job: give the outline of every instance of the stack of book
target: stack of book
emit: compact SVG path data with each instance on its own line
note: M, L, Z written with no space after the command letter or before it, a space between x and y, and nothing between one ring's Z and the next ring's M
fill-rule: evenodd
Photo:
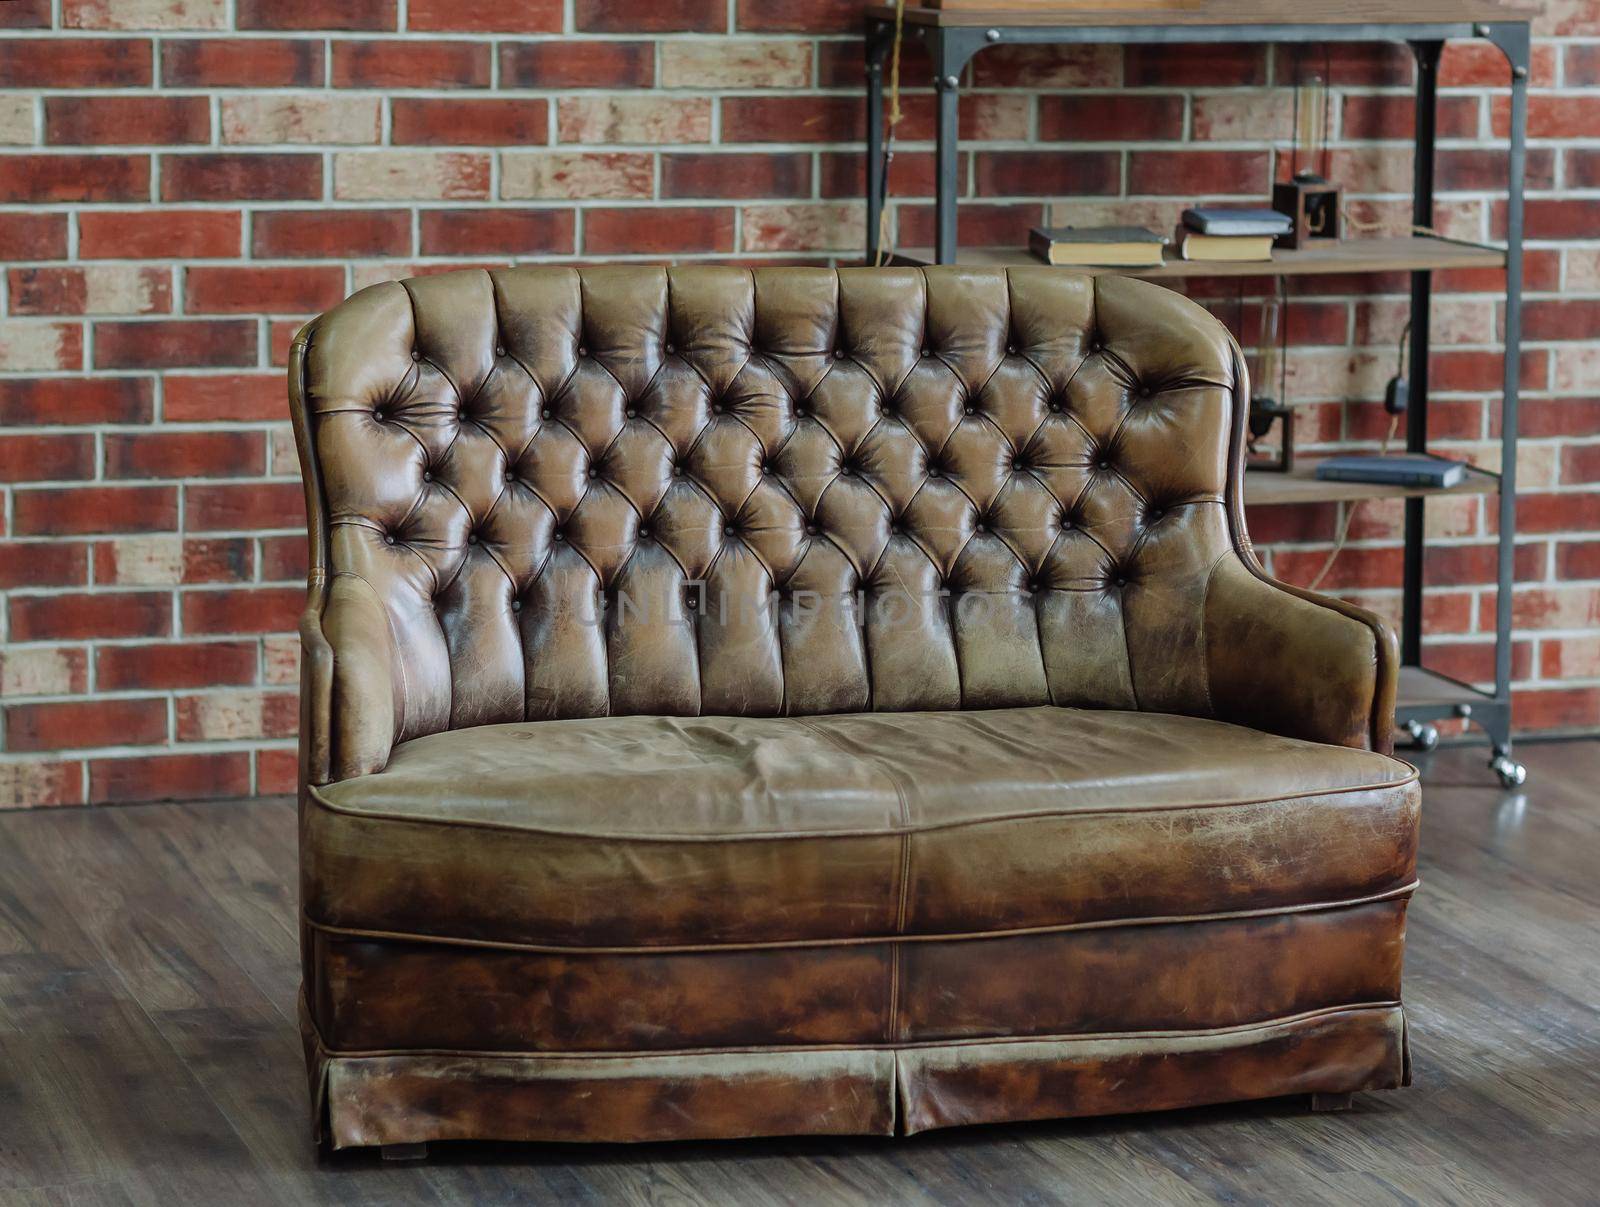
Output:
M1177 238L1179 253L1186 261L1245 262L1271 260L1274 241L1291 230L1292 220L1289 215L1267 208L1195 207L1184 211Z
M1129 267L1155 266L1163 263L1163 250L1168 241L1166 237L1141 227L1129 226L1068 227L1034 228L1030 231L1029 246L1032 253L1051 265Z

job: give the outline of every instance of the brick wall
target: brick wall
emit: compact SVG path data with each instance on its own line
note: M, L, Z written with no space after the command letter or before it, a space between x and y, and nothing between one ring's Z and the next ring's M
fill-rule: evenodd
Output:
M848 257L863 241L859 9L850 0L0 0L0 603L0 806L284 792L293 786L297 615L304 590L303 513L281 382L286 345L301 320L370 282L464 264L623 257L781 262ZM1290 135L1288 80L1325 69L1335 85L1333 169L1366 221L1408 220L1411 63L1405 51L1177 48L987 51L970 68L964 111L965 242L1015 243L1032 222L1128 219L1168 226L1194 197L1263 197ZM1533 66L1523 484L1516 598L1518 721L1525 730L1600 726L1600 76L1600 1L1550 0ZM1378 405L1404 314L1404 278L1301 279L1294 284L1289 385L1308 443L1375 442L1386 424ZM1440 228L1472 239L1500 233L1505 72L1494 51L1475 45L1447 51L1441 112ZM1447 278L1435 329L1435 436L1446 451L1494 464L1500 274ZM1493 517L1476 498L1431 507L1429 656L1440 669L1479 680L1491 670ZM1398 506L1367 506L1327 585L1392 615L1400 576ZM897 239L908 245L931 240L931 101L912 90L895 171ZM1256 511L1251 524L1277 574L1304 583L1322 562L1340 515L1324 506ZM1217 282L1191 290L1249 335L1262 282ZM926 82L929 66L908 48L907 83Z

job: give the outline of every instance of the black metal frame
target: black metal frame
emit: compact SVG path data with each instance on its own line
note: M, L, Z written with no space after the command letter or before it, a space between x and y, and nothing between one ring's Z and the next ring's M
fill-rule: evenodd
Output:
M1498 520L1495 688L1488 694L1458 683L1459 697L1399 706L1396 723L1427 743L1431 722L1452 718L1468 719L1483 729L1494 751L1490 764L1508 787L1522 782L1522 768L1511 760L1511 608L1514 564L1517 418L1520 364L1526 113L1531 41L1529 22L1397 22L1158 25L961 26L906 22L904 36L925 39L934 68L937 110L935 263L954 263L957 245L958 155L958 107L962 72L978 51L999 44L1136 44L1406 42L1417 62L1413 221L1420 226L1433 225L1438 62L1445 42L1454 39L1485 39L1503 52L1510 74L1504 373ZM868 96L867 261L876 263L886 183L883 155L883 66L895 37L893 16L873 12L866 17L866 69ZM1432 271L1411 273L1410 401L1405 430L1408 450L1423 451L1426 445ZM1421 667L1426 499L1418 497L1406 500L1401 635L1402 665Z

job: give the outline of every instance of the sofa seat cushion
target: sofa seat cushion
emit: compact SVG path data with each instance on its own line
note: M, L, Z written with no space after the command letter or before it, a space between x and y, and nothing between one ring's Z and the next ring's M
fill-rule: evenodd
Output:
M306 920L328 930L375 936L418 936L547 948L693 947L987 934L1076 925L1282 910L1359 900L1400 890L1414 880L1419 796L1414 769L1386 755L1283 738L1215 721L1166 714L1035 707L1018 709L773 718L630 716L504 724L439 733L398 744L385 771L310 789L302 833Z

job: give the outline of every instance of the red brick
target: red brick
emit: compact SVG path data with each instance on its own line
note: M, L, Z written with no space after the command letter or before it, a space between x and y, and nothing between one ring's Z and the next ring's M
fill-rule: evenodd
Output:
M740 31L822 33L860 33L861 6L850 0L738 0L737 27ZM626 7L628 0L610 0L611 6Z
M535 33L561 31L563 27L563 0L520 0L512 5L500 0L411 0L408 6L407 29L427 31Z
M185 308L191 313L239 314L248 313L314 313L336 305L345 295L345 276L343 267L333 266L320 267L213 266L188 268L185 275Z
M1557 577L1564 580L1600 579L1600 540L1582 540L1578 541L1564 541L1557 544Z
M189 642L128 646L100 646L96 653L96 684L99 691L166 690L178 688L252 684L255 680L258 660L256 643L252 641Z
M65 259L67 252L67 216L63 213L0 212L0 261Z
M839 152L825 151L820 154L821 169L820 192L824 198L859 198L865 195L865 155L860 152ZM936 160L933 152L897 151L890 172L890 195L895 198L935 196ZM971 153L963 152L958 157L958 178L966 179Z
M148 423L153 416L153 393L150 380L141 378L0 378L0 426L51 424Z
M678 153L662 155L662 196L676 198L781 198L810 196L811 156L804 153L762 154L739 152L735 153Z
M597 88L648 87L654 82L654 45L648 42L590 41L563 38L544 42L502 44L500 48L500 87L505 88Z
M1414 58L1407 48L1399 44L1318 42L1311 44L1283 44L1275 48L1274 78L1278 83L1293 86L1313 78L1324 78L1340 88L1363 86L1410 86L1414 77ZM1209 53L1210 48L1196 48L1201 55Z
M16 542L0 541L0 591L24 587L72 586L86 584L88 569L87 547L83 544L57 541L41 542Z
M265 438L260 432L233 432L166 431L138 434L108 433L105 438L105 477L112 479L257 476L265 471Z
M1044 95L1039 98L1039 138L1049 141L1147 141L1180 139L1183 133L1185 101L1181 96L1138 94L1089 94L1085 95ZM1035 153L1035 160L1045 158Z
M84 486L17 490L13 497L13 532L17 535L79 535L95 533L169 531L177 523L177 491L170 487Z
M192 532L298 528L305 524L304 493L300 482L267 482L259 483L216 485L192 485L185 488L185 528Z
M1600 726L1600 687L1573 687L1569 688L1524 688L1513 691L1513 714L1518 731L1554 729L1590 729Z
M290 347L295 336L304 325L304 316L290 319L270 319L268 325L269 351L270 363L280 368L287 367Z
M976 153L978 196L1099 196L1115 195L1121 191L1121 153L1108 151L1052 151L1044 153L1030 151L986 151Z
M1415 124L1415 100L1408 96L1354 94L1343 97L1341 132L1346 140L1382 140L1411 139ZM1446 96L1439 99L1437 114L1437 136L1441 138L1473 138L1477 136L1480 102L1476 96Z
M165 209L156 211L85 211L78 213L78 254L80 258L165 259L231 258L240 255L242 218L239 211Z
M653 0L645 5L632 0L575 0L575 24L578 31L607 33L720 32L726 29L727 9L724 0Z
M119 758L89 759L90 803L141 802L145 801L215 799L242 796L249 792L250 756L248 752L199 753Z
M1434 294L1487 292L1504 294L1505 284L1504 269L1496 267L1478 267L1434 271ZM1525 248L1523 265L1524 293L1549 292L1559 289L1560 267L1560 252L1552 248Z
M491 81L491 54L489 45L464 41L412 42L382 41L335 41L333 45L332 84L340 88L412 89L463 87L479 88L488 87Z
M17 752L27 752L129 745L153 745L167 740L167 708L164 698L143 698L50 702L17 705L5 709L7 749Z
M321 210L258 211L252 218L252 254L258 258L345 258L361 256L395 256L411 254L411 216L406 210Z
M162 199L172 201L281 200L317 200L323 196L322 155L313 153L209 153L163 155L160 166Z
M1474 585L1493 585L1497 579L1498 545L1491 543L1469 545L1430 545L1425 551L1425 580L1431 585L1461 586ZM1529 581L1542 577L1545 544L1541 542L1518 543L1514 551L1514 577L1519 581Z
M396 98L391 101L392 121L391 142L396 145L519 145L544 144L548 135L548 102L542 99L458 99Z
M181 593L182 627L185 634L252 634L293 632L297 626L299 615L305 606L306 594L304 587L259 587L215 590L192 590Z
M1026 231L1044 221L1043 206L1038 204L965 203L957 209L958 242L965 246L983 247L1018 246L1026 241ZM899 217L900 244L904 246L931 246L934 239L935 209L931 205L901 206Z
M1567 88L1600 86L1600 43L1566 45L1563 80ZM1498 82L1503 82L1504 71L1501 78Z
M13 483L88 479L95 476L94 438L91 433L76 434L48 434L0 435L0 482Z
M1228 87L1264 84L1266 77L1266 52L1264 47L1239 45L1202 45L1179 44L1127 46L1125 54L1124 81L1129 87L1168 86Z
M0 78L7 88L121 88L150 86L153 78L152 43L147 39L67 37L44 39L0 39Z
M591 208L585 212L584 253L593 255L731 251L733 247L734 225L733 210L724 207L642 208Z
M1492 683L1495 677L1495 646L1491 636L1487 635L1482 639L1469 641L1425 641L1423 660L1430 670L1467 683ZM1530 642L1516 640L1512 647L1514 678L1526 678L1532 671L1532 646Z
M209 100L199 96L60 96L45 98L45 142L55 145L129 145L206 143L212 137Z
M176 737L179 742L235 740L258 738L294 737L298 719L298 698L293 692L247 692L209 693L178 697L175 709Z
M1529 98L1527 136L1534 139L1566 139L1593 138L1600 134L1600 116L1591 96L1573 95L1544 95L1536 93ZM1495 138L1506 138L1509 131L1509 97L1502 95L1491 100L1491 126Z
M255 751L257 796L289 795L295 793L298 785L298 759L296 751L289 749L265 749Z
M39 154L0 155L0 201L41 203L145 201L149 199L151 168L149 155Z
M161 48L161 81L167 87L233 88L320 87L324 78L324 43L318 39L259 39L191 38L187 39L164 39Z
M1529 340L1591 340L1600 334L1600 299L1529 299L1523 306L1523 337Z
M172 602L170 592L114 592L97 591L71 594L55 593L37 596L12 596L10 603L9 637L17 641L161 637L171 632Z
M158 534L153 536L120 538L97 542L94 546L94 580L97 585L151 586L155 585L249 581L254 575L254 544L248 537L218 537L180 538L175 534Z
M1600 436L1600 397L1592 398L1525 398L1520 401L1518 417L1519 434L1525 438L1576 436Z
M1559 492L1539 493L1519 491L1517 502L1517 524L1519 533L1564 533L1600 529L1600 492Z
M14 760L0 766L0 807L9 808L17 807L32 808L47 806L75 805L84 803L82 763L78 761ZM12 6L0 7L0 24L4 23Z
M14 269L7 275L14 315L76 315L96 313L147 314L171 312L171 273L165 268L125 265L103 265L91 267L50 267Z
M1238 195L1265 193L1269 181L1270 159L1266 152L1246 151L1135 151L1129 154L1128 189L1131 194L1194 196L1204 194Z
M95 368L146 369L241 366L257 362L257 332L254 320L170 320L138 322L98 322L95 337Z
M13 0L0 7L0 29L49 29L52 21L50 0Z
M1398 546L1392 548L1348 550L1341 553L1323 580L1320 589L1328 591L1398 587L1401 581L1403 552ZM1275 575L1288 583L1308 585L1321 570L1327 559L1328 549L1296 550L1274 550L1273 565Z
M1503 355L1497 351L1462 350L1434 351L1430 357L1430 388L1436 392L1498 391L1503 383ZM1525 350L1521 357L1521 385L1531 388L1541 388L1547 372L1548 360L1544 350Z
M308 573L308 551L306 538L302 536L288 537L265 537L261 539L261 577L263 581L305 581Z
M575 247L575 222L572 210L564 209L469 209L423 210L420 217L421 249L423 255L492 255L511 256L538 253L571 254Z
M236 26L240 29L285 30L334 30L338 31L393 30L397 28L397 0L346 0L332 5L321 0L237 0Z
M1436 186L1442 192L1459 191L1476 192L1505 190L1507 182L1507 156L1501 148L1447 148L1436 153ZM1528 150L1524 178L1527 189L1550 189L1554 180L1554 154L1550 149L1534 147Z
M725 143L754 142L844 142L860 140L865 134L865 109L861 98L852 96L776 96L730 96L722 100L722 138Z
M1488 42L1450 42L1445 47L1439 70L1439 84L1445 88L1468 87L1506 87L1510 82L1510 65L1499 49ZM1556 46L1534 44L1531 61L1530 82L1535 88L1553 85L1555 75ZM1568 48L1568 83L1582 83L1572 77L1572 50L1577 48Z
M283 420L287 413L286 392L283 375L275 374L169 375L164 378L164 416L171 422L261 421Z
M1525 202L1525 237L1535 239L1590 239L1600 227L1600 199L1533 198ZM1588 167L1580 168L1577 151L1568 151L1568 186L1585 188L1600 186L1600 156L1584 162L1593 167L1593 176L1588 176ZM1496 224L1503 230L1503 214Z
M1337 505L1332 503L1309 504L1258 506L1247 509L1247 529L1254 543L1259 546L1289 542L1326 541L1337 529L1340 514Z
M1578 445L1565 447L1561 451L1561 480L1563 484L1590 483L1600 482L1600 445Z

